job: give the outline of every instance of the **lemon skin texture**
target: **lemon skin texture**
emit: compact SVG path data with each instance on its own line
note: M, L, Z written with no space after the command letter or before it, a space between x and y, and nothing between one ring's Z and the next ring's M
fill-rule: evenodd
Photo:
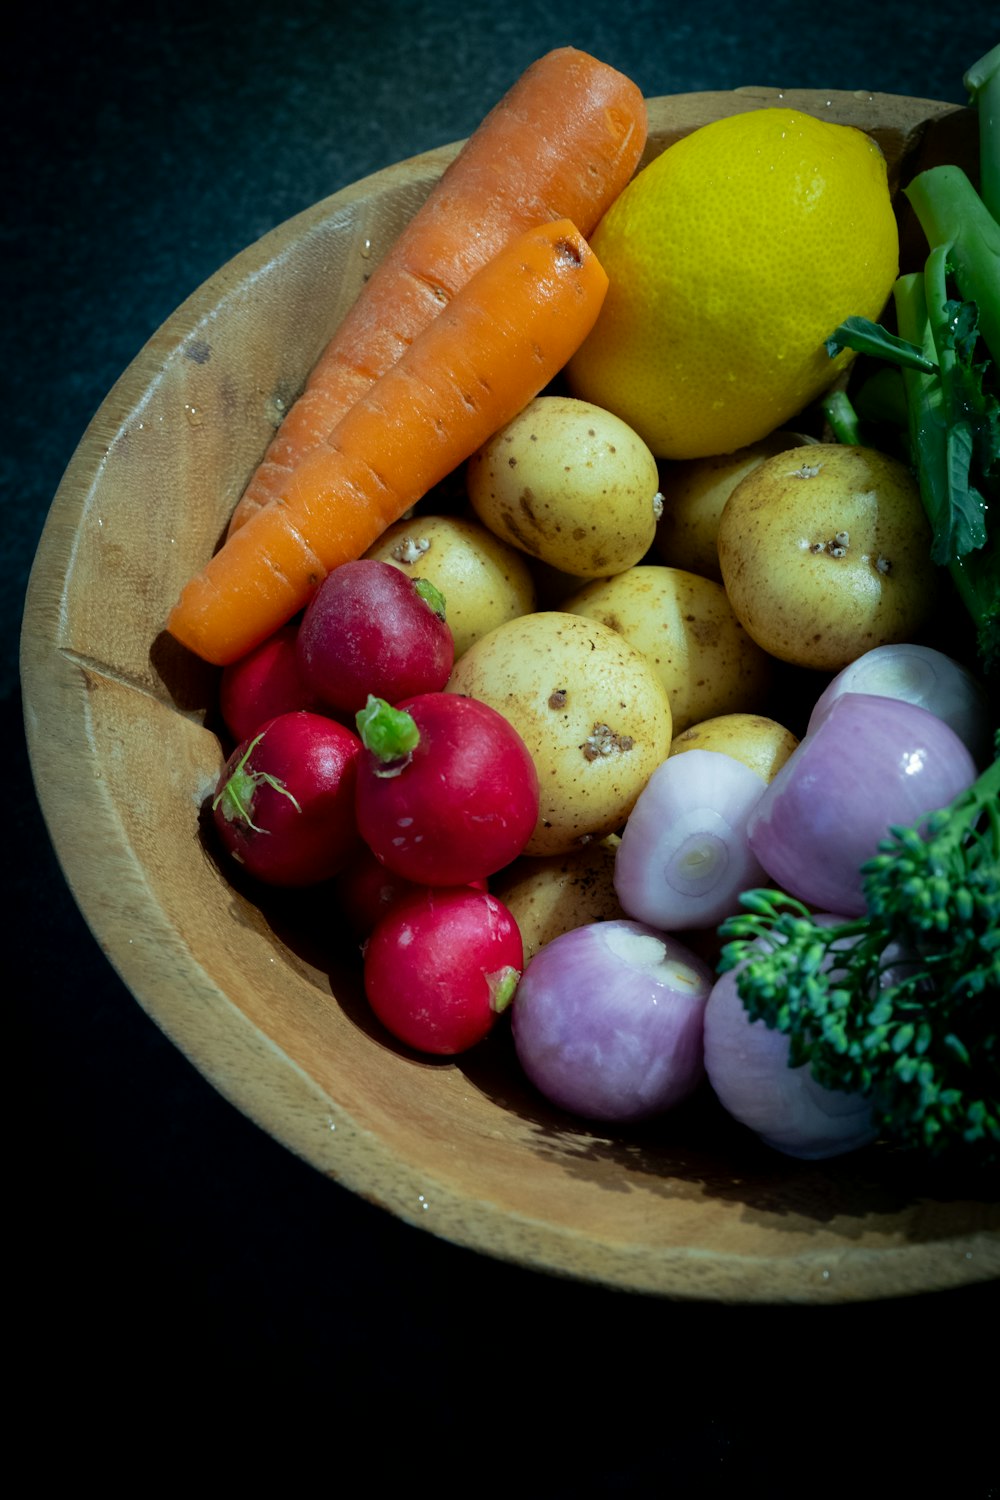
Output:
M598 225L591 243L611 282L597 324L568 365L568 381L573 394L609 409L634 428L659 458L688 459L727 453L757 441L788 421L827 389L852 357L846 351L831 361L823 342L847 316L879 317L898 271L898 234L882 151L864 132L789 109L767 108L718 120L677 141L635 176Z

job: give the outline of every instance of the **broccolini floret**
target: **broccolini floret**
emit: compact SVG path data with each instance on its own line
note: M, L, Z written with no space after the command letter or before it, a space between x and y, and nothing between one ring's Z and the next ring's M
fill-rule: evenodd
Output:
M867 915L829 927L820 925L802 903L777 891L753 890L742 896L745 912L722 923L721 971L742 965L736 983L749 1015L790 1036L790 1065L808 1064L818 1083L871 1098L876 1126L888 1141L939 1156L959 1150L976 1164L1000 1164L1000 757L965 792L919 827L890 828L876 855L862 867Z

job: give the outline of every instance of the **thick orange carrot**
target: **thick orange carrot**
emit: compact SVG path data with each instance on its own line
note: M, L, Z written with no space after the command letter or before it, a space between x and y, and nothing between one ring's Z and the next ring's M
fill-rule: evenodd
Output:
M288 411L233 514L230 533L279 493L289 470L326 437L350 405L400 357L401 353L479 268L520 232L547 219L569 218L586 238L632 175L646 142L647 120L642 92L628 78L584 52L568 47L551 51L532 65L482 122L373 273L312 372L303 393Z
M236 532L183 591L166 624L172 635L205 659L222 666L244 655L302 608L330 569L361 556L384 530L514 416L555 376L593 327L607 288L607 278L582 235L568 219L542 224L518 237L477 273L397 361L344 416L331 435L288 474L278 497Z

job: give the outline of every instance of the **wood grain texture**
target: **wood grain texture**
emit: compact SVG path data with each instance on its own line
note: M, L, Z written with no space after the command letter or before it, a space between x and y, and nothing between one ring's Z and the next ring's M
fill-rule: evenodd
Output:
M796 1164L774 1157L701 1103L629 1138L590 1129L549 1109L520 1081L503 1037L462 1059L439 1064L392 1047L369 1016L345 939L336 965L316 943L310 898L260 903L219 871L199 819L224 757L211 720L218 673L189 657L163 635L163 621L181 586L216 546L234 505L277 420L370 269L457 149L456 145L394 165L326 199L250 246L194 293L162 327L112 389L84 436L53 502L29 584L22 640L22 671L27 735L39 799L65 875L96 938L141 1005L226 1098L316 1168L407 1221L457 1243L528 1266L652 1294L728 1301L851 1301L951 1288L1000 1273L1000 1208L983 1186L929 1180L879 1149L824 1165ZM975 147L970 113L950 105L885 96L748 90L651 100L649 155L712 117L781 102L866 128L881 142L896 181L939 157L966 160Z

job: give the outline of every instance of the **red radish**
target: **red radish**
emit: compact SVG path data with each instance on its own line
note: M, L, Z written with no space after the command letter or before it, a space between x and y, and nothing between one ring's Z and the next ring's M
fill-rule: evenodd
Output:
M356 806L359 830L366 843L388 869L418 883L429 885L464 885L493 874L520 854L536 826L539 806L539 786L534 763L520 735L502 715L482 701L452 693L428 693L392 706L374 697L356 719L366 752L359 763Z
M442 1056L463 1052L484 1038L513 997L523 964L522 936L511 913L496 897L471 888L424 888L400 899L376 927L365 948L364 983L369 1002L382 1023L397 1038L417 1050Z
M255 878L275 886L306 886L334 877L356 852L359 843L354 808L357 766L361 755L361 742L351 730L327 717L307 711L294 711L269 720L253 739L243 741L231 755L221 775L212 807L215 825L228 852Z
M394 873L381 863L367 845L360 843L359 850L346 869L337 877L335 893L338 905L353 932L360 937L366 937L394 904L404 896L424 887ZM486 881L469 882L485 891Z
M220 710L226 725L237 742L250 738L268 720L282 713L317 707L315 699L303 681L298 664L296 645L297 627L287 624L240 660L229 665L222 672L220 686Z
M298 661L304 682L321 704L340 714L352 715L364 707L370 692L395 704L401 698L444 688L454 661L454 638L444 616L444 601L436 589L424 580L408 576L390 564L374 559L361 559L335 568L319 586L304 614L297 640Z
M346 868L337 876L335 892L338 906L352 931L359 937L366 937L380 920L399 899L421 887L387 869L365 844L361 842L359 851Z

